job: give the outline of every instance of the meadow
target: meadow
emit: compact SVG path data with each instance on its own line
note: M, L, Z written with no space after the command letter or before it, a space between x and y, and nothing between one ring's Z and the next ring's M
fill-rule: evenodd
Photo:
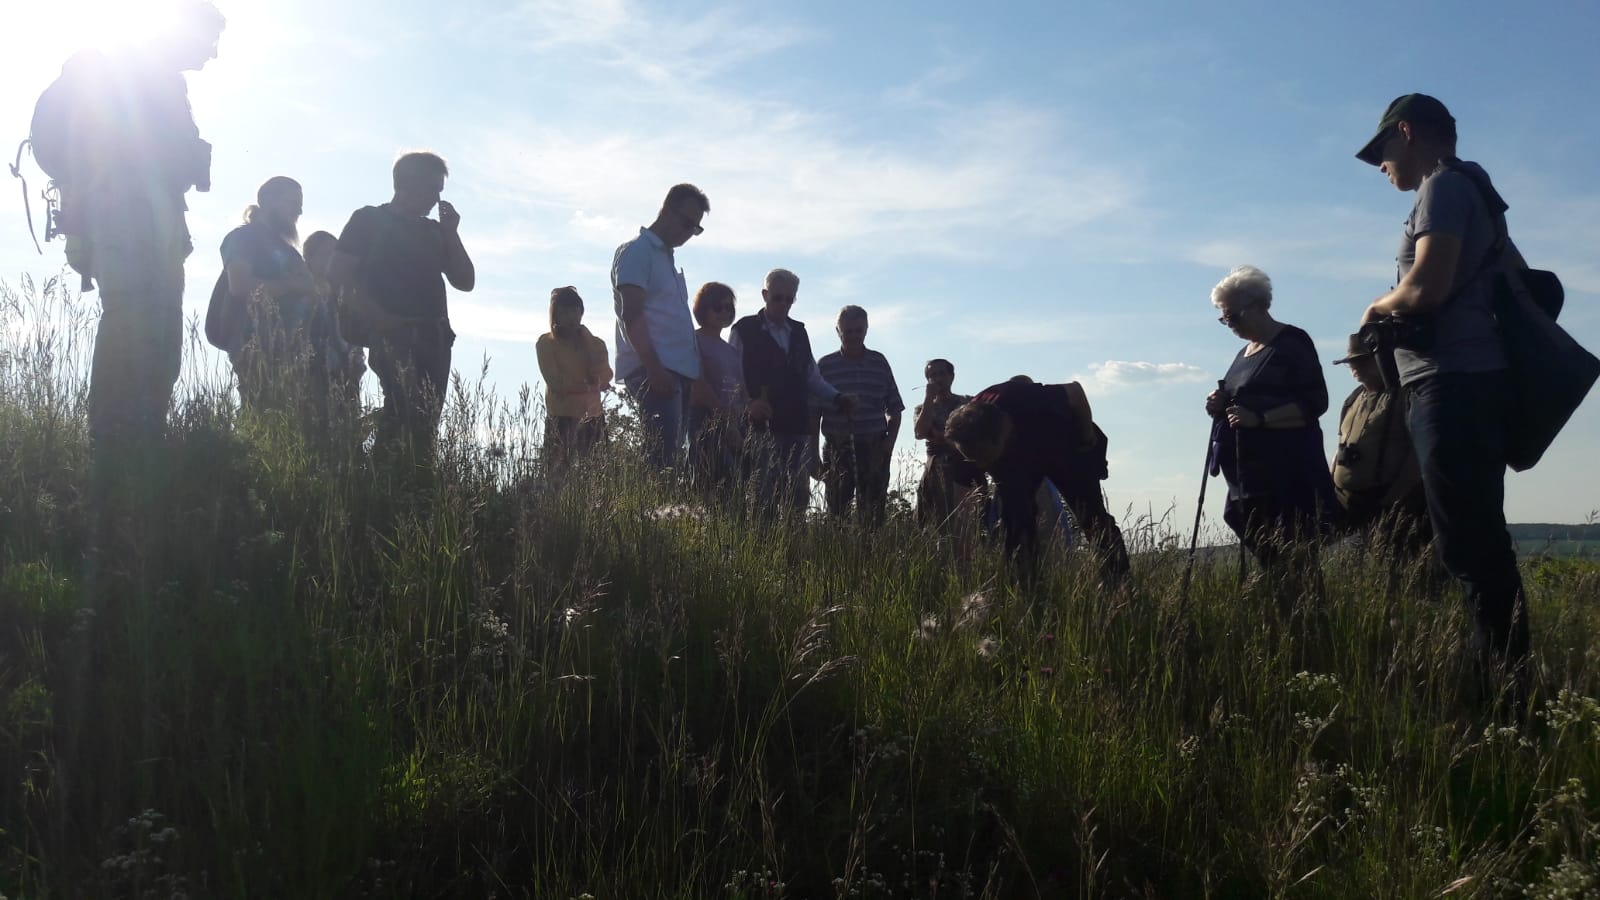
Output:
M620 416L609 449L559 482L540 470L537 400L497 397L470 375L453 386L436 472L421 485L368 463L356 423L324 437L237 410L222 372L187 371L165 450L146 472L154 499L129 528L133 558L114 562L95 551L84 399L95 299L27 280L0 290L0 896L19 897L1060 898L1078 897L1573 898L1600 895L1600 567L1578 559L1527 562L1536 667L1527 717L1512 717L1480 688L1460 600L1423 589L1424 573L1358 541L1327 550L1305 593L1287 594L1259 577L1240 585L1231 559L1206 558L1184 600L1185 522L1129 519L1132 590L1102 591L1081 552L1053 552L1043 578L1019 587L992 547L965 554L900 513L878 532L768 511L745 498L713 505L638 468L629 425Z

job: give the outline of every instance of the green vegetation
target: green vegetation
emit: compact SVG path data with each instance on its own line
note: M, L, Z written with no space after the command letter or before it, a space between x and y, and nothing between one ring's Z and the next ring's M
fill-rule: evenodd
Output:
M624 445L556 490L534 467L532 403L504 406L472 384L457 385L432 485L414 495L364 464L353 439L308 445L293 429L237 416L215 376L191 372L166 457L147 477L167 488L124 538L138 553L131 571L90 553L83 354L93 317L84 300L27 285L0 298L0 895L15 897L894 897L1582 897L1600 890L1600 654L1594 605L1600 567L1568 560L1530 572L1537 668L1530 720L1511 725L1474 691L1459 603L1430 601L1378 553L1344 546L1323 560L1321 602L1237 586L1228 563L1203 566L1187 605L1177 598L1184 553L1161 523L1134 523L1135 581L1130 595L1103 594L1080 559L1062 555L1035 586L1012 589L992 552L963 560L900 517L876 535L809 521L765 525L748 509L708 511L634 470Z

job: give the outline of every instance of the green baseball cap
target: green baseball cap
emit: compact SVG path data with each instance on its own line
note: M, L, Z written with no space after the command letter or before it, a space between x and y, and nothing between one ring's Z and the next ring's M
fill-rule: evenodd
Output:
M1356 154L1357 159L1377 167L1382 161L1382 145L1392 128L1401 121L1416 123L1424 122L1454 125L1455 120L1441 101L1428 95L1417 93L1410 93L1397 98L1390 104L1381 119L1375 134Z

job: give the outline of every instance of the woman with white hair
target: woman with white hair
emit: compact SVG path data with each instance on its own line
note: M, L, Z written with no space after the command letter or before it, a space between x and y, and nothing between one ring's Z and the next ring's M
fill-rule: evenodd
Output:
M1242 266L1231 271L1211 292L1213 305L1222 312L1219 321L1248 343L1237 354L1221 387L1206 398L1206 412L1218 421L1216 458L1229 486L1224 520L1264 566L1273 566L1288 546L1313 539L1338 511L1318 420L1329 406L1327 387L1313 341L1305 331L1272 318L1272 282L1259 268Z

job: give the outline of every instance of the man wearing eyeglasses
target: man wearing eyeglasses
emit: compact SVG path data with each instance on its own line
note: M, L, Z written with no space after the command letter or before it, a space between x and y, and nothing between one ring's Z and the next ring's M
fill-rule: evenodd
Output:
M674 251L704 231L701 222L709 210L709 199L693 184L678 184L670 189L654 222L616 251L611 272L616 316L616 370L628 393L639 406L649 460L662 470L676 467L682 452L690 391L702 372L684 273L675 263Z

